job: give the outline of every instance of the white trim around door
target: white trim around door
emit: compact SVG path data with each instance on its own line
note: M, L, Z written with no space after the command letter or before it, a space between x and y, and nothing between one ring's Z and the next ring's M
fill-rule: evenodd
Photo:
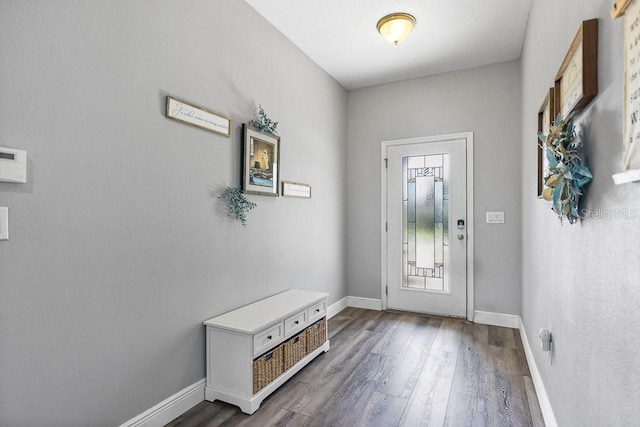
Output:
M387 296L386 292L387 282L387 171L386 159L387 148L391 146L426 143L447 140L466 139L467 172L466 176L467 182L466 193L467 203L466 213L467 223L467 294L466 317L470 322L474 320L474 224L473 208L474 204L473 193L473 132L459 133L435 136L383 141L381 145L381 221L380 225L381 241L381 282L382 310L387 309Z

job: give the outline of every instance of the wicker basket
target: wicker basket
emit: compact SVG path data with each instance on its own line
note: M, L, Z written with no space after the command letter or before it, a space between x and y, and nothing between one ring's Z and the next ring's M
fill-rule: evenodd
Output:
M284 371L286 371L296 364L300 360L305 357L307 353L306 338L306 332L303 331L283 344L284 348Z
M274 380L284 372L283 365L283 345L281 345L253 360L253 393L255 394Z
M326 340L326 322L324 317L306 329L307 353L310 353L323 344Z

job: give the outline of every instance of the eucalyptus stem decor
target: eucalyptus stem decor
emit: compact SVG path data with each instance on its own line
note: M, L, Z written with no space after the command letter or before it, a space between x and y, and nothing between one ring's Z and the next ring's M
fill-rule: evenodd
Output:
M240 221L243 227L246 227L246 212L256 207L257 204L246 199L240 188L235 188L227 187L219 197L219 199L227 200L229 205L227 215Z
M548 161L548 168L544 175L545 187L541 196L546 200L552 202L552 209L558 216L561 222L566 218L570 224L576 223L580 217L578 207L580 198L583 194L583 189L593 178L592 174L585 164L582 149L582 141L575 135L572 113L564 120L558 115L554 125L550 127L549 132L546 136L539 131L538 135Z
M258 115L258 119L252 119L247 123L257 129L261 132L267 132L277 136L277 127L279 122L275 122L269 119L262 106L259 104Z

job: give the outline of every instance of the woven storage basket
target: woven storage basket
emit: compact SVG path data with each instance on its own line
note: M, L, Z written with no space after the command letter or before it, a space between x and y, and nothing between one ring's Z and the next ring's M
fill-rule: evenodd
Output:
M283 343L281 345L253 360L253 393L255 394L274 380L284 372L283 365Z
M284 371L286 371L296 364L300 360L305 357L307 353L306 338L306 333L304 331L292 338L288 341L284 343Z
M326 322L324 317L309 327L305 330L306 334L307 346L307 353L310 353L317 348L323 344L326 340Z

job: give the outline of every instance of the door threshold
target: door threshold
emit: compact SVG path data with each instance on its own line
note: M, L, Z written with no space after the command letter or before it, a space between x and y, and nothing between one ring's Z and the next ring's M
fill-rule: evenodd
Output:
M387 308L385 311L389 313L402 314L409 314L427 318L432 318L444 320L454 320L466 322L471 322L463 316L458 316L439 314L424 312L420 312L391 308Z

